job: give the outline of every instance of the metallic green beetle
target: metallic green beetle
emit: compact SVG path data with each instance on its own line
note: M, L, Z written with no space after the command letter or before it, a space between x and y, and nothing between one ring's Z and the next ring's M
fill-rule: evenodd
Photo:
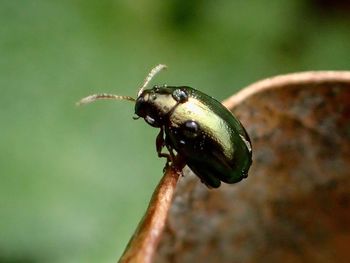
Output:
M127 100L135 102L135 109L136 119L141 117L151 126L161 129L156 141L156 145L158 156L167 158L167 164L174 159L174 150L183 158L189 167L208 187L215 188L220 187L221 181L230 184L238 182L247 177L249 168L252 162L252 149L249 137L243 126L232 114L228 109L215 99L195 89L185 86L155 86L150 89L145 89L152 78L160 71L167 66L158 64L148 75L138 93L137 98L107 94L97 94L82 99L79 104L89 103L99 99L108 99ZM164 146L168 149L169 154L161 152Z

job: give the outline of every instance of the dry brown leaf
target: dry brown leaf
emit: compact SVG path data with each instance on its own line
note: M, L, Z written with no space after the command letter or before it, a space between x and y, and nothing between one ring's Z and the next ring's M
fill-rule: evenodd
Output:
M350 148L350 72L308 72L281 76L265 80L252 85L224 102L242 122L247 129L253 144L253 164L247 179L235 185L222 185L219 189L209 190L187 169L185 178L180 179L160 243L154 259L150 256L150 261L143 261L142 254L137 262L304 262L350 262L350 252L348 248L350 242ZM148 229L142 234L148 236L152 230Z

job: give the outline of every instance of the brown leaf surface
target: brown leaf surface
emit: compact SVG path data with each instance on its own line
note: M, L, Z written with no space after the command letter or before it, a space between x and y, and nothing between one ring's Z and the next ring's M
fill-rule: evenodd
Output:
M350 72L307 72L276 77L256 83L224 102L239 118L250 134L253 146L253 164L247 179L235 185L222 185L218 190L208 190L188 169L184 178L180 178L166 224L154 262L313 262L350 262L350 85Z

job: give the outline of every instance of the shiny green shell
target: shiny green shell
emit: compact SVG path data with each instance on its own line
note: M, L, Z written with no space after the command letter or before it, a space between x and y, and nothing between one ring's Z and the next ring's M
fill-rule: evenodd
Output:
M216 188L220 186L221 181L229 184L236 183L247 177L249 168L252 162L252 149L250 140L246 131L238 119L225 107L219 102L206 94L192 88L184 86L179 87L165 86L160 87L156 86L151 89L145 90L137 99L135 107L135 113L146 120L151 126L158 127L165 132L165 138L164 142L168 149L173 149L184 159L191 170L209 187Z

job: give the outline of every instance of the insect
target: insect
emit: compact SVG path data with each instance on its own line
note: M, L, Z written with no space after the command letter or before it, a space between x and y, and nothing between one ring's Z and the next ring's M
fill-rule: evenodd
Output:
M225 107L218 101L202 92L187 86L154 86L150 89L146 89L153 77L167 66L160 64L153 68L147 76L138 92L136 99L129 96L122 96L110 94L96 94L83 98L78 104L86 104L102 99L127 100L135 103L135 119L143 118L150 126L161 129L156 139L156 149L158 156L167 158L167 165L173 162L176 153L182 157L189 168L200 178L202 182L210 188L217 188L224 182L229 184L236 183L247 177L249 168L252 162L252 148L248 134L238 119ZM161 152L165 146L169 153Z

